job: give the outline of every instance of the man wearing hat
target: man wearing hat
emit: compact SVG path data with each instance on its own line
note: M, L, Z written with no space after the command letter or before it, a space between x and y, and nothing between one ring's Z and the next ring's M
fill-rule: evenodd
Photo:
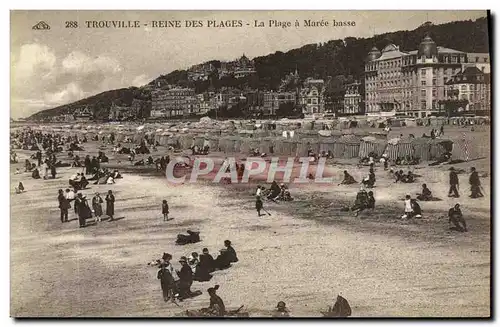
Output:
M284 317L289 317L289 313L287 308L285 302L281 301L279 301L277 305L276 309L273 314L273 317L277 318Z
M458 189L459 185L459 181L457 173L455 172L454 167L451 167L450 169L449 180L450 187L448 195L450 197L459 197Z
M182 265L181 270L177 272L179 279L178 285L179 291L179 299L182 300L187 298L191 296L191 292L190 288L193 282L193 274L192 270L188 264L186 256L182 256L178 262Z
M473 198L482 197L484 196L481 191L481 185L478 173L475 168L476 167L472 167L471 170L471 174L469 180L469 182L471 186L471 193L470 197Z

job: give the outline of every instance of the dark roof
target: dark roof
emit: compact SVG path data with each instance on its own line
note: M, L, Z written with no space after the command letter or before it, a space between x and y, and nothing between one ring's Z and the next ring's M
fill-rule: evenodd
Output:
M446 82L447 85L456 84L483 84L489 82L489 74L484 73L476 67L472 66L473 67L467 67L462 71L453 76L451 79Z

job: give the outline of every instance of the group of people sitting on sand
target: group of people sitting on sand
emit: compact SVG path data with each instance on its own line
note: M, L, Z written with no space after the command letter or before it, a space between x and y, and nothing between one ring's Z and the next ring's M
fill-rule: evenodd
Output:
M287 186L283 183L279 184L274 180L268 190L265 186L257 185L257 189L255 195L261 198L266 197L267 199L275 202L280 201L292 201L293 199L289 190Z
M322 150L319 155L322 158L332 159L333 157L333 152L330 150L324 151L326 150Z
M398 157L394 162L394 163L396 166L403 165L418 165L420 162L420 158L419 158L412 156L406 156L404 157Z
M349 207L345 207L340 210L343 211L350 211L354 212L356 217L362 211L367 209L371 209L371 210L375 209L375 205L376 201L375 200L373 191L371 191L367 192L363 186L362 186L358 192L353 206Z
M117 179L121 179L122 177L118 170L116 169L112 171L111 171L107 168L100 168L94 173L92 177L87 180L92 181L96 181L92 184L96 185L101 184L115 184L115 180Z
M414 183L415 181L416 175L415 175L410 171L406 174L405 175L403 170L401 170L394 172L391 168L390 172L390 176L391 174L395 180L395 183L399 182L404 183Z
M161 158L157 158L154 162L156 166L156 170L159 171L165 171L167 166L170 162L170 156L168 155L166 156L162 156Z
M76 173L70 177L68 181L69 185L73 188L75 192L79 190L82 190L86 188L89 183L84 174L82 173Z
M211 280L213 271L226 269L230 267L232 263L238 262L236 252L232 246L231 241L225 239L224 246L215 260L206 247L204 248L201 255L194 251L189 257L181 256L179 262L181 266L181 270L176 270L171 263L172 255L168 253L164 253L161 259L149 263L149 265L154 265L159 268L157 277L160 281L164 301L175 300L176 298L181 301L194 295L191 289L193 281L205 282Z
M209 153L210 148L209 145L206 145L202 147L196 146L198 145L194 145L190 147L191 151L192 151L192 155L208 155Z
M43 179L55 179L57 174L56 167L59 162L55 162L55 155L54 155L44 160L43 164L38 167L33 163L32 165L27 158L25 164L25 171L32 171L32 179L41 179L40 170L43 172Z
M375 172L373 163L371 164L369 169L369 173L367 177L363 178L362 182L361 183L364 187L369 188L373 188L375 184L376 180ZM352 175L349 174L347 170L344 170L343 175L344 175L342 181L337 185L347 185L356 184L357 182Z

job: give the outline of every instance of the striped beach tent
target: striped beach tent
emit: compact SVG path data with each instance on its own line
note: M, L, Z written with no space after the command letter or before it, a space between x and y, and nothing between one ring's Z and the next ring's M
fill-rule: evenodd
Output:
M205 136L203 135L196 135L194 138L194 145L198 146L200 148L204 146L205 142Z
M179 141L179 136L168 136L166 140L166 144L167 146L171 146L175 149L179 149L181 148L180 139Z
M468 161L479 158L479 155L477 150L476 147L472 146L471 147L471 143L468 139L465 138L457 140L453 143L452 155L452 159L455 160L459 160Z
M331 137L320 137L318 141L319 143L319 149L320 153L324 151L327 154L329 150L333 155L334 151L335 143L335 139Z
M304 138L306 139L302 139L297 143L296 156L299 157L306 157L308 154L309 150L312 150L314 154L318 154L319 152L319 146L318 139L316 138Z
M410 139L406 138L393 138L387 142L387 146L385 152L390 160L394 160L394 161L398 158L403 158L407 156L413 156L414 151L412 143Z
M335 141L333 154L335 158L342 158L347 159L354 158L358 157L361 140L361 138L357 136L353 135L345 135Z
M259 148L261 153L272 154L275 152L275 145L274 138L270 137L265 137L261 139L260 142Z
M429 160L436 160L440 158L444 153L448 152L452 152L454 142L448 139L433 139L435 140L431 140L430 144L429 153Z
M372 152L373 152L379 157L383 154L386 148L387 144L385 140L375 138L374 136L366 136L361 139L358 156L361 158L369 157L367 156Z
M274 148L275 154L286 156L295 156L296 154L298 141L296 140L284 139L279 139L275 141L275 145Z
M413 148L413 156L420 159L422 161L427 161L431 160L430 157L430 148L431 140L433 139L427 138L415 138L411 140L411 141Z
M249 154L251 150L257 148L260 152L260 140L255 138L250 138L246 137L241 139L240 147L239 151L240 153Z

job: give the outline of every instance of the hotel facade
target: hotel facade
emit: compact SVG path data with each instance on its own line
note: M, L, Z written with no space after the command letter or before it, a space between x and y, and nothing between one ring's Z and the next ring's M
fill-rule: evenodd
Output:
M446 83L455 75L461 72L464 65L468 63L468 54L464 52L439 46L427 35L419 45L419 49L407 52L403 51L397 46L389 43L381 52L375 46L369 53L365 63L365 109L367 115L396 114L405 114L411 116L423 118L440 112L443 108L438 104L447 98L446 91L447 87ZM481 58L484 64L484 53Z

